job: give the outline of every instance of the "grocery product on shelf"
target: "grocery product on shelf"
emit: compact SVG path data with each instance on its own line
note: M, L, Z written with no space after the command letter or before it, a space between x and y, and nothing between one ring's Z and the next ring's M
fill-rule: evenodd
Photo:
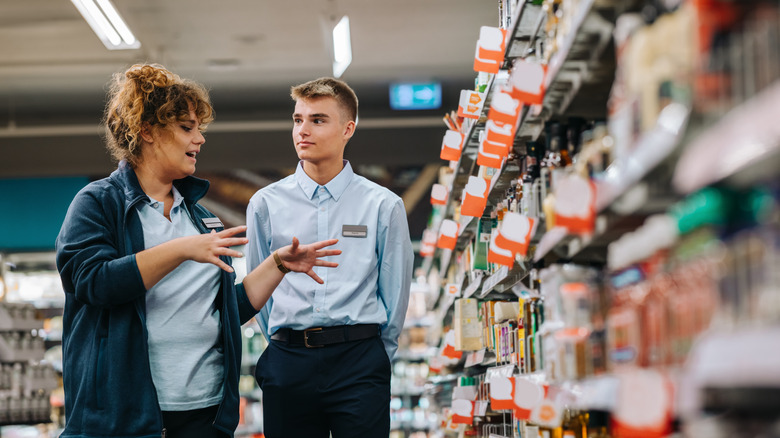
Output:
M43 320L38 318L36 308L30 303L20 303L0 302L0 425L34 424L51 422L52 410L50 403L50 393L58 387L58 382L51 364L43 362L45 352L43 338L37 335L43 328Z

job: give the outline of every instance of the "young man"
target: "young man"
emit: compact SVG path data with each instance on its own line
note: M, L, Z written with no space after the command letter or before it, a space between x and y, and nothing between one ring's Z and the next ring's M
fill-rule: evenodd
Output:
M290 94L295 102L293 139L300 162L294 174L258 191L250 201L247 213L248 236L247 265L249 271L277 248L290 242L293 235L303 241L317 241L334 237L340 240L334 247L342 250L338 269L315 269L325 282L314 286L305 275L291 274L285 277L258 316L260 326L271 342L257 363L256 378L263 391L265 435L270 438L291 437L327 437L386 438L389 434L389 415L391 360L396 350L407 307L412 271L413 257L405 210L401 199L390 191L354 173L349 162L343 159L345 146L355 132L358 102L354 91L344 82L329 78L322 78L293 87Z

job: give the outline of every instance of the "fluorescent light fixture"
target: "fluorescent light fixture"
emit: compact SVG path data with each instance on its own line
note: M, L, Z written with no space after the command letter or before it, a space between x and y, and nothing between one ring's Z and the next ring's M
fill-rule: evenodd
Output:
M350 34L349 20L348 16L345 15L333 29L333 47L334 51L333 70L333 76L339 78L350 64L352 59L352 54Z
M110 0L71 0L71 1L106 47L110 50L135 49L142 45L135 37L119 14Z

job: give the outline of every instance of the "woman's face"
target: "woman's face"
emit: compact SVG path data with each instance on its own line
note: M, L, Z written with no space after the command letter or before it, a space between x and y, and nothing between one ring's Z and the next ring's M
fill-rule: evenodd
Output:
M158 175L167 177L172 180L184 178L194 173L198 155L205 139L200 130L200 124L193 109L190 109L189 116L184 120L176 122L164 128L150 130L152 141L143 147L141 166L151 166Z

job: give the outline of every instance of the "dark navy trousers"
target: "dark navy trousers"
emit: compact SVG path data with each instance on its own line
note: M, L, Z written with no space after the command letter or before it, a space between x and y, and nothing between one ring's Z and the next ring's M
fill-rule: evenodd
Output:
M216 405L211 407L200 409L185 411L162 411L163 425L166 430L166 438L228 438L229 435L216 429L212 426L220 406Z
M328 438L332 432L332 438L388 438L390 428L390 418L389 414L391 365L380 337L313 348L272 340L258 361L255 376L263 393L263 415L264 433L267 438Z

